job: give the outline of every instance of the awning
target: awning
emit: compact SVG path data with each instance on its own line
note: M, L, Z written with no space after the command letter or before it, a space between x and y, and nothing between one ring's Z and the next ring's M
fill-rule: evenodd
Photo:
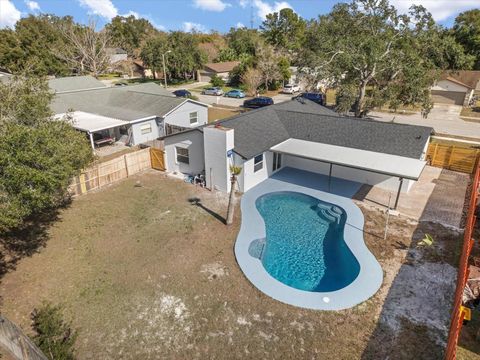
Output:
M418 180L426 164L426 161L401 156L363 150L295 139L289 139L279 144L274 146L270 150L276 152L337 165L364 170L405 179Z
M73 117L73 121L72 126L77 129L83 131L90 133L113 128L118 127L129 124L129 122L117 119L80 111L76 111L69 114ZM64 113L55 115L54 119L60 119L67 115Z

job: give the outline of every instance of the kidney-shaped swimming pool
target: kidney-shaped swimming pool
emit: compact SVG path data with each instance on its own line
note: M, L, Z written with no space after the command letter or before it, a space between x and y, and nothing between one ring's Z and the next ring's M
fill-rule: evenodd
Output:
M353 306L367 299L377 291L383 281L383 273L379 264L363 242L363 215L358 207L350 199L297 186L299 191L287 191L280 187L277 192L267 186L258 186L245 194L242 200L242 225L235 246L235 253L240 267L250 281L259 289L275 299L294 305L308 308L337 310Z

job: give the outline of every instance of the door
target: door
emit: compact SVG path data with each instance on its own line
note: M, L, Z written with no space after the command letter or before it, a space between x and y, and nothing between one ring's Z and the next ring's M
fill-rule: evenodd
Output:
M282 154L273 152L273 170L274 172L281 168L282 164Z
M431 92L432 97L432 101L435 103L447 104L456 105L463 105L464 100L467 93L461 92L433 90Z
M150 148L151 164L152 168L155 169L165 171L164 151L154 148Z

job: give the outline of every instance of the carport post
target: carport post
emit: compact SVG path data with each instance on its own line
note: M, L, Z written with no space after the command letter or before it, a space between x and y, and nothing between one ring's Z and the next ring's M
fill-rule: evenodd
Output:
M400 195L401 190L403 183L403 179L401 176L399 179L399 185L394 206L394 210L398 209L397 208L398 203Z
M333 165L334 164L330 163L329 173L328 184L328 190L330 193L331 185L331 181L332 169Z
M88 132L89 137L91 145L93 151L95 151L94 141L93 138L93 134L92 132Z

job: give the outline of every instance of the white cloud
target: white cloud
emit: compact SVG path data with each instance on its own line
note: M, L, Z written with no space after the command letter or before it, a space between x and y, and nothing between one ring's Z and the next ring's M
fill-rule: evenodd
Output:
M206 29L204 25L196 23L190 22L183 22L183 30L186 32L190 32L194 31L201 32L206 32Z
M231 6L231 5L221 0L194 0L194 6L203 10L213 11L217 12L221 12L225 10L226 7Z
M245 28L246 26L241 22L237 22L236 27L237 28Z
M239 4L242 8L246 8L249 5L250 1L251 0L240 0L239 3Z
M114 5L111 0L79 0L80 5L88 9L89 13L100 16L107 19L111 19L118 15L118 9Z
M475 8L479 6L479 0L458 0L454 1L450 0L391 0L390 3L395 6L400 13L407 13L409 8L413 5L422 5L432 14L433 18L437 21L442 21L463 11L471 8Z
M274 12L278 12L282 9L287 8L293 9L291 5L287 2L285 1L275 2L272 4L269 3L261 0L253 0L252 4L256 7L258 17L262 19L265 19L267 15Z
M21 13L10 0L0 0L0 28L11 27L13 28L15 24L21 17Z
M38 2L34 1L25 0L25 4L26 4L30 11L35 12L35 11L39 11L41 10L39 5Z

